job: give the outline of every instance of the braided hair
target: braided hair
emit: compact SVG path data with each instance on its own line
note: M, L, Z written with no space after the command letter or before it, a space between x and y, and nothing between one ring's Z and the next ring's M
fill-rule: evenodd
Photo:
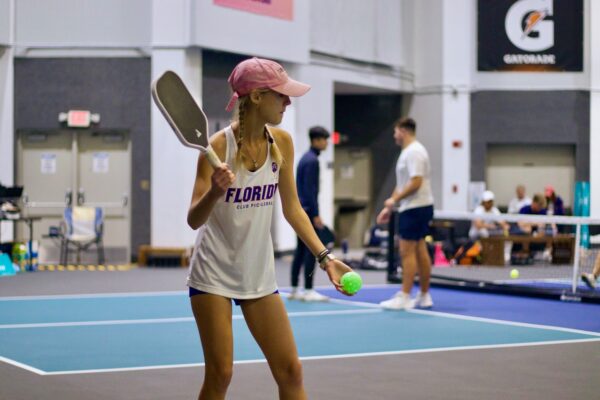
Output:
M239 132L237 140L236 139L237 149L235 160L235 168L238 169L242 164L242 158L243 156L241 150L244 142L245 126L245 115L249 100L249 96L243 96L238 100L236 109L234 115L234 120L238 120ZM273 161L280 167L285 162L278 146L271 134L267 132L267 139L270 144L270 150Z

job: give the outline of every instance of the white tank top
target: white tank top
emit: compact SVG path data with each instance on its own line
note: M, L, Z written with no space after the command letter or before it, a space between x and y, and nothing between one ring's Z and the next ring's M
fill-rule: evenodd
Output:
M235 170L235 161L237 146L233 131L230 126L225 129L226 141L226 162L237 176L235 182L216 203L207 221L199 229L191 261L188 278L188 286L205 292L238 299L248 299L262 297L277 291L274 267L274 253L270 230L273 210L273 205L278 188L279 168L270 155L270 145L265 163L252 173L242 166Z

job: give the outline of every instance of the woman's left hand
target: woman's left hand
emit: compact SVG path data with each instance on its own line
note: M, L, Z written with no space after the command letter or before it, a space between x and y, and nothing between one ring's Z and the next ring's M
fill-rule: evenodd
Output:
M344 291L342 287L340 282L341 278L344 274L348 272L352 272L352 269L347 265L338 259L336 259L328 262L325 267L325 270L330 280L335 287L337 291L347 296L351 296L352 295Z

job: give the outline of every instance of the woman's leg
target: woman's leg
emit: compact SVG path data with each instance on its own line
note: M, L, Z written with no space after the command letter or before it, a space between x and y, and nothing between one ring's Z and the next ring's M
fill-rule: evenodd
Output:
M304 390L302 368L298 355L291 327L283 302L278 294L273 294L259 299L243 301L241 306L247 324L253 336L262 350L268 362L270 368L279 388L279 398L287 400L306 399L306 394Z
M205 370L204 381L198 399L202 400L225 399L226 392L232 377L233 364L232 308L230 299L210 294L199 294L191 297L191 305L200 335L205 361Z

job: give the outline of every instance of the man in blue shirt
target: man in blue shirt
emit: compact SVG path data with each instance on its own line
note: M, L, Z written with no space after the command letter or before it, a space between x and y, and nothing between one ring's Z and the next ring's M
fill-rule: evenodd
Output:
M541 194L535 194L530 205L526 205L520 209L519 214L530 215L546 215L547 211L546 206L547 206L545 197ZM518 221L518 226L523 233L530 234L539 233L544 233L545 224L534 223L530 222L522 221Z
M330 134L324 127L314 126L309 131L311 147L300 159L297 167L296 182L299 198L302 206L316 230L323 229L324 225L320 217L318 204L319 182L319 174L320 170L318 157L321 151L326 150ZM329 298L313 290L313 275L316 259L300 238L297 238L297 247L295 251L291 269L291 279L292 291L289 298L307 301L325 301ZM300 292L298 288L300 270L304 265L304 293Z

